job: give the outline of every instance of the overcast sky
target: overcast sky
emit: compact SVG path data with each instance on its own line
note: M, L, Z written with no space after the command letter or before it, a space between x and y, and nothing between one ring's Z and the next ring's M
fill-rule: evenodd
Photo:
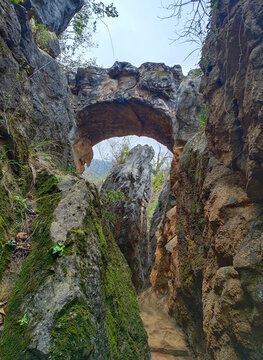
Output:
M119 12L120 17L106 20L112 40L113 46L113 50L112 48L109 34L107 29L102 23L98 22L98 32L94 40L99 44L99 48L92 51L97 60L98 64L109 68L116 60L121 61L127 61L136 66L140 66L143 62L163 62L171 66L177 64L181 65L185 74L192 68L197 67L198 59L198 51L185 60L185 59L196 46L192 44L181 41L171 44L172 39L176 37L174 32L176 28L177 23L176 19L160 19L171 14L166 10L162 8L161 0L113 0L114 4ZM167 5L173 0L163 0L163 4Z
M182 66L185 76L191 68L198 67L199 55L198 50L186 60L186 58L196 47L195 45L181 41L171 44L173 38L175 38L175 32L176 19L160 19L170 13L162 8L161 0L112 0L119 13L119 17L106 20L109 32L104 24L98 22L98 31L94 38L99 45L98 49L93 49L91 56L96 58L98 66L111 67L115 61L127 61L136 66L140 66L143 62L163 62L170 66L177 64ZM134 144L141 143L143 144L147 143L157 148L155 141L147 138L134 138ZM100 154L94 146L94 158L100 158ZM163 0L163 5L167 5L173 0ZM111 44L110 36L112 40Z

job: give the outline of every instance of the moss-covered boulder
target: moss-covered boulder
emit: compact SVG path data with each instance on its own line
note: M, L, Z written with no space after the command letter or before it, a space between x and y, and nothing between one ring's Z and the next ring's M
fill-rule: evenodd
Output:
M39 176L36 186L36 192L39 214L33 229L33 250L26 260L7 309L7 315L0 350L1 360L44 359L121 359L150 359L146 333L139 315L136 296L131 280L130 271L123 256L107 228L103 223L103 212L97 192L82 180L70 175L58 177L44 171Z

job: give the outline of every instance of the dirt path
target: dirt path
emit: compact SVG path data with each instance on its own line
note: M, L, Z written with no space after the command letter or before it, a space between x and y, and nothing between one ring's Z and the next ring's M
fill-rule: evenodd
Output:
M166 303L165 299L158 299L151 288L138 297L141 316L146 330L148 334L149 345L151 350L152 360L192 360L183 335L181 331L176 324L166 313L165 309Z

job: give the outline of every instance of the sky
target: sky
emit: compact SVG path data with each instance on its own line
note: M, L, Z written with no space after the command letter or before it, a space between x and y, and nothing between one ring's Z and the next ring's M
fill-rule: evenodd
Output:
M111 67L115 61L126 61L136 66L140 66L143 62L163 62L171 67L179 63L182 67L185 76L190 69L198 67L199 55L198 51L195 51L192 56L187 57L192 51L196 49L196 45L189 43L185 43L183 39L172 44L172 39L176 38L175 31L177 22L175 18L167 19L161 19L170 15L170 13L162 7L169 4L173 0L131 0L112 0L119 14L119 18L105 19L107 26L98 21L97 32L94 37L94 41L98 43L99 47L92 50L91 56L96 58L97 65L104 67ZM156 152L158 145L153 139L133 137L133 142L134 146L138 143L152 145ZM98 151L98 146L93 146L94 158L101 158L101 151ZM101 146L107 153L107 140ZM182 21L183 24L184 18L187 14L183 14ZM163 153L167 149L163 147Z
M190 69L198 67L198 50L186 60L187 56L196 48L196 44L185 43L183 39L172 44L172 40L176 37L175 33L177 21L175 18L167 19L161 19L171 13L161 7L169 4L173 0L112 0L119 14L119 18L105 19L109 32L103 23L98 22L98 30L93 39L100 45L97 49L93 49L92 55L97 58L98 65L105 67L111 67L115 61L127 61L136 66L140 66L143 62L163 62L171 66L178 64L182 66L185 76ZM182 24L187 13L182 16Z
M105 161L111 161L112 147L113 146L117 147L115 148L120 148L122 143L124 143L123 138L119 138L115 137L108 140L105 140L93 147L94 157L94 159L101 159ZM162 155L166 155L170 154L171 157L172 153L167 149L167 147L150 138L142 136L143 137L133 136L127 136L129 145L132 148L138 144L144 145L148 145L152 146L155 152L156 156L157 156L159 149L160 146L161 148L161 153ZM112 146L110 144L111 142Z

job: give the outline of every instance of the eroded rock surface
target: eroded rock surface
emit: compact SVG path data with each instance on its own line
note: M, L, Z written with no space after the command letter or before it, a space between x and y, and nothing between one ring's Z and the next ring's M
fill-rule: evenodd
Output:
M262 217L260 206L249 200L244 187L244 180L241 174L230 169L209 154L204 139L196 137L186 148L178 169L179 175L177 191L178 211L176 220L179 227L177 251L177 266L181 264L179 275L171 282L181 289L181 304L196 323L199 316L205 334L209 353L216 359L239 359L243 357L254 359L260 358L262 351L261 326L255 318L261 317L262 306L256 298L256 288L262 281L262 273L261 269L262 255L254 255L254 245L261 243ZM192 298L197 306L202 306L202 312L190 311L191 307L185 307L187 297ZM189 188L188 195L180 193L179 187ZM242 257L246 246L246 257L247 261ZM251 275L254 279L251 284ZM172 297L177 297L174 292Z
M51 2L47 0L42 0L41 2L37 0L24 0L23 5L31 15L33 14L37 19L39 23L46 25L50 31L54 32L58 35L64 31L67 27L71 19L77 11L79 11L84 3L84 0L65 0L62 2L59 0L54 0Z
M204 134L195 136L185 147L177 168L176 182L174 188L177 205L168 212L162 224L161 243L157 245L156 262L152 275L152 282L157 291L169 294L169 310L184 330L197 356L202 360L205 353L215 360L240 359L261 359L262 349L262 313L261 288L263 276L262 271L262 231L263 227L261 206L250 200L246 193L242 174L229 169L212 155L207 147ZM170 237L174 239L170 245Z
M135 290L132 283L130 269L104 221L100 199L96 190L74 175L66 175L61 169L71 163L71 149L68 143L68 136L74 125L70 104L70 92L66 78L55 59L58 49L54 49L52 57L40 48L40 44L31 29L29 20L32 15L58 33L62 31L83 1L26 1L13 6L9 0L0 0L0 290L0 360L51 359L129 359L134 358L150 360L146 333L139 315ZM18 235L23 229L23 239L18 240ZM56 169L54 158L60 161ZM43 151L42 140L46 146Z
M196 134L204 107L199 90L200 76L195 71L184 77L179 66L170 68L162 64L145 63L138 69L127 63L115 63L111 69L88 68L68 75L71 95L65 78L54 59L38 47L29 25L31 14L59 34L83 1L26 1L13 7L9 0L0 0L0 143L1 147L0 180L0 250L1 254L0 281L19 264L7 283L1 284L0 329L3 334L0 350L2 360L19 360L40 358L91 359L149 359L149 353L127 264L102 219L113 223L122 248L133 272L133 280L139 290L146 286L152 260L153 246L145 240L145 207L149 197L149 187L140 181L148 177L148 160L141 160L135 173L123 165L116 177L116 194L124 193L124 198L119 197L112 208L117 210L117 219L111 218L110 205L103 212L97 192L76 177L37 172L28 160L35 156L35 146L48 139L47 149L56 152L64 167L70 162L68 135L74 124L70 103L70 94L78 126L74 148L75 160L79 171L92 159L92 145L113 136L144 135L154 138L175 151L170 188L162 200L163 214L156 214L150 239L157 239L156 261L151 279L157 293L167 299L168 310L184 331L197 358L219 360L262 360L263 329L262 210L263 189L262 82L263 5L261 0L241 1L214 1L211 29L202 58L203 88L207 109L207 124L205 133ZM29 247L21 262L15 263L12 257L19 245L12 243L16 227L24 222L25 196L33 197L39 208L32 218ZM63 245L61 257L52 253L52 247ZM131 214L134 220L127 226L122 226ZM50 53L54 58L59 50L54 48ZM36 187L31 179L31 170L35 176ZM168 358L172 354L156 354ZM135 188L138 194L130 196ZM128 249L126 239L131 239ZM130 237L136 233L136 241Z
M170 260L169 253L165 247L169 242L173 243L175 234L173 227L169 228L169 233L171 233L172 237L167 236L167 231L168 225L165 220L169 216L169 212L171 208L175 206L175 198L173 193L171 189L171 182L167 182L164 187L159 196L158 203L159 206L156 209L151 220L150 237L152 244L155 244L154 248L155 252L153 260L154 260L154 266L151 273L151 283L158 292L159 293L165 292L167 285L169 275L170 267ZM166 232L164 229L164 223L166 227Z
M136 145L127 156L125 163L120 165L111 171L104 183L101 192L107 202L105 206L107 207L106 215L109 219L113 228L113 234L132 271L132 280L137 290L140 291L149 285L149 278L153 263L152 250L150 245L147 227L147 219L146 210L151 194L151 161L154 155L154 149L147 145Z
M249 197L257 202L263 200L263 189L262 185L263 175L262 163L263 159L263 112L262 108L263 100L263 68L262 64L263 44L263 3L259 0L248 1L232 1L225 3L219 1L214 10L212 27L203 52L203 60L201 64L205 74L203 83L204 95L208 108L208 121L206 132L209 147L217 159L232 169L241 171L246 180L246 187Z
M91 147L103 140L116 136L138 135L151 137L165 145L171 150L175 143L184 144L200 127L198 115L203 108L201 95L199 91L201 77L194 72L190 72L188 76L184 77L180 66L169 67L162 63L146 63L137 68L126 62L117 62L109 69L91 67L87 69L79 69L76 75L72 73L68 75L69 82L72 92L77 125L76 139L74 147L75 162L80 172L84 171L84 164L89 165L93 155Z
M13 6L9 0L0 0L0 7L0 94L0 139L5 142L12 141L22 161L26 160L29 151L27 147L32 147L41 142L46 140L46 152L51 151L62 163L65 168L70 161L69 134L74 122L70 105L70 93L65 75L61 71L57 62L46 53L38 48L34 39L29 22L29 16L24 6L20 5ZM39 8L44 5L38 4Z

